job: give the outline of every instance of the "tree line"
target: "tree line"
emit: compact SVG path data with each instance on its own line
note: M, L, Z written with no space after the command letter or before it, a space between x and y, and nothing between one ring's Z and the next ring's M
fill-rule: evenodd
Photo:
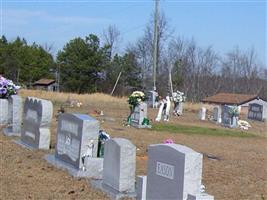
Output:
M120 31L113 25L104 30L101 41L99 36L90 34L84 38L78 37L67 42L54 59L49 48L34 43L29 45L25 39L18 37L15 40L9 41L3 35L0 40L0 74L25 87L31 88L33 83L42 78L56 78L55 74L58 73L60 78L60 91L82 93L101 92L110 93L120 73L121 75L114 94L119 95L127 95L134 90L151 90L153 85L152 81L153 45L153 23L149 22L145 28L143 36L139 38L135 43L128 44L123 54L119 54L117 50L120 43ZM190 39L179 37L174 37L174 32L170 27L163 13L159 20L158 48L157 89L161 95L165 95L170 92L170 87L169 76L171 75L174 90L184 91L190 101L198 101L207 96L212 95L218 92L230 92L252 94L258 94L267 99L267 68L257 60L256 51L252 48L248 50L241 50L237 47L230 51L224 55L219 55L211 46L206 48L200 47L194 39Z

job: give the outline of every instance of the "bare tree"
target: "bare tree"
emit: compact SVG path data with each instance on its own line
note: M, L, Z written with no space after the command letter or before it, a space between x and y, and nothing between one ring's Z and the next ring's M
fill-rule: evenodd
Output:
M116 51L119 46L119 43L121 39L121 35L119 30L118 29L115 25L109 25L103 32L103 38L105 42L105 44L109 46L110 50L110 58L114 56Z

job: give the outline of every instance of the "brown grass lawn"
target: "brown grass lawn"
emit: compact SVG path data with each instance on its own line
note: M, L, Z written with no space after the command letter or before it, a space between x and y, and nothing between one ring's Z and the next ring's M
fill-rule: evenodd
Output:
M253 127L250 131L257 137L245 138L225 136L191 135L181 133L161 132L150 130L140 130L123 125L128 113L128 106L125 98L117 98L102 94L82 95L22 90L20 94L24 97L29 96L34 96L52 100L54 104L54 116L51 129L52 133L51 150L47 151L33 151L25 149L12 142L16 138L9 138L0 134L1 160L0 161L0 199L104 199L108 199L103 193L92 188L85 179L75 179L69 176L67 172L57 169L48 164L43 158L46 153L54 153L56 128L57 123L55 116L61 104L63 103L67 112L77 112L90 114L101 121L101 128L105 130L113 137L122 137L130 139L137 147L137 167L136 174L141 175L146 174L147 148L150 144L160 143L167 138L171 138L177 143L186 145L199 152L218 157L220 160L212 160L204 156L203 165L203 183L205 184L207 192L215 196L215 199L235 200L256 199L267 199L267 131L267 127L266 123L255 122L249 121ZM225 129L210 122L200 122L197 118L199 104L185 104L185 114L179 118L171 118L169 124L175 124ZM69 99L76 99L82 102L83 106L79 108L70 108L65 102ZM156 115L156 110L149 109L149 116L153 124L153 119ZM104 117L98 116L97 111L104 110Z

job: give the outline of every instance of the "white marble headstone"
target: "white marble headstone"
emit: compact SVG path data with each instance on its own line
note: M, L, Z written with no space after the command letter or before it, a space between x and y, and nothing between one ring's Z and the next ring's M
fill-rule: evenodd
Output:
M142 125L144 118L147 118L147 104L145 102L141 102L140 104L135 107L134 111L131 115L131 125L134 127L139 128L143 128L147 126Z
M23 101L21 97L17 95L13 95L8 98L8 126L5 130L4 128L4 134L10 136L20 136L21 134L22 121L23 107Z
M0 99L0 125L7 125L8 121L8 100L6 99Z

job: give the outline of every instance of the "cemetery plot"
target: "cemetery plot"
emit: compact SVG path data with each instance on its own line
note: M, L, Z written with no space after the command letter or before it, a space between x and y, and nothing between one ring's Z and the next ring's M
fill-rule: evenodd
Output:
M19 136L21 135L22 119L23 104L22 99L20 96L17 95L13 95L8 98L8 126L5 130L4 128L4 134L8 136Z
M17 143L27 146L31 148L44 149L49 149L50 143L50 127L53 111L53 106L51 101L30 97L27 97L25 101L24 107L24 111L23 126L21 136L21 141Z
M77 114L65 113L59 115L57 134L57 139L55 155L47 155L46 158L47 161L60 168L67 169L71 175L79 177L86 177L101 178L103 169L103 158L97 158L98 147L99 127L99 122L95 119L87 115L81 114Z

